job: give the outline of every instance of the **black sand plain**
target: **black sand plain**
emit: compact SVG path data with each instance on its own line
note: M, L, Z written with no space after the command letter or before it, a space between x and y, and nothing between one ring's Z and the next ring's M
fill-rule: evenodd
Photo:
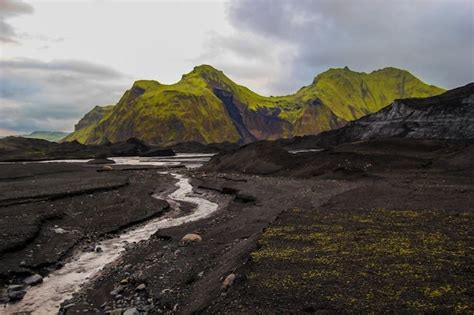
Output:
M109 266L93 281L85 285L75 297L63 304L63 313L117 314L132 309L152 314L169 313L185 314L196 313L315 313L319 314L362 313L472 313L474 309L474 235L473 205L474 201L474 150L471 142L426 141L401 139L388 139L340 145L324 151L292 154L269 142L250 145L236 152L224 153L214 158L200 170L179 170L191 177L195 192L218 203L220 209L207 219L159 231L150 239L130 247L120 259ZM71 247L93 244L95 239L166 211L168 205L150 197L151 191L171 189L174 180L153 170L99 172L91 166L54 164L42 167L27 164L9 166L10 177L2 177L3 187L18 187L3 195L11 202L13 196L29 202L2 205L3 239L9 240L0 257L1 265L10 266L2 274L5 285L33 269L47 274L47 266L60 260ZM51 200L40 200L37 191L27 189L29 176L45 179L41 185L49 194L56 193L61 178L70 179L78 190L83 189L80 178L95 178L92 186L102 190ZM80 240L66 240L55 234L43 234L55 225L78 229L74 214L81 202L94 210L80 213L80 220L96 221L82 232ZM201 242L184 245L179 241L186 233L198 233L202 238ZM235 277L233 285L223 287L223 283L232 273ZM40 211L43 205L56 210ZM38 251L29 257L31 247ZM128 207L120 207L123 202L131 203ZM40 233L34 232L42 221Z

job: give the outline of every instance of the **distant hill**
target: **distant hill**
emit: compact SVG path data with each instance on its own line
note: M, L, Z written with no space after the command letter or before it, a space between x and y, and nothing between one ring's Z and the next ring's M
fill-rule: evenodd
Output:
M474 82L465 86L450 90L440 95L426 98L413 98L396 100L390 105L377 112L358 119L339 129L322 133L316 136L310 136L278 141L289 149L306 149L321 146L386 138L405 138L437 140L469 140L474 139Z
M69 133L56 131L35 131L27 135L22 135L22 137L26 138L39 139L46 140L54 142L58 142L62 140L64 138L69 135Z
M207 65L202 65L195 68L175 84L167 85L154 81L136 81L115 106L97 107L85 115L75 127L75 131L63 140L68 141L76 140L88 144L97 144L123 141L133 136L145 142L164 146L185 142L216 143L224 142L245 143L265 139L269 140L315 134L341 127L353 120L377 111L391 103L395 99L432 96L445 92L441 88L426 84L418 79L407 71L394 68L386 68L368 73L356 72L346 68L331 69L316 76L311 84L288 96L267 97L254 93L249 89L233 82L221 71Z

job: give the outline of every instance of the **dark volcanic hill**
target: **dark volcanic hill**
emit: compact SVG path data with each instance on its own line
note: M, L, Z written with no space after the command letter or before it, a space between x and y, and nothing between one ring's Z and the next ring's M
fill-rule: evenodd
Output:
M446 139L457 140L474 139L474 82L465 86L454 89L437 96L425 98L412 98L394 101L391 105L379 111L356 120L339 129L322 133L316 136L300 137L279 142L290 149L304 149L350 142L392 137L421 139L442 140Z
M223 72L203 64L181 78L179 82L169 85L162 84L156 81L136 81L115 106L96 107L90 112L75 126L75 131L64 141L77 141L87 144L115 143L134 137L147 143L165 146L185 142L216 143L228 142L235 143L246 143L258 140L270 140L315 134L340 127L351 121L377 111L399 98L424 97L443 93L443 89L424 83L406 71L394 68L386 68L369 73L355 72L347 68L331 69L316 76L311 84L288 96L270 97L261 96L229 79Z
M463 160L471 161L472 144L474 137L474 82L463 87L457 88L435 97L397 100L387 107L377 112L350 123L345 127L318 135L277 141L263 141L249 144L237 150L215 156L202 169L213 172L234 172L267 175L271 174L299 176L312 176L326 172L363 173L368 166L380 166L389 161L394 169L399 162L400 167L412 167L412 157L405 157L396 163L398 152L407 151L415 157L422 153L443 152L442 148L453 141L462 144L452 152L462 151L464 155ZM290 150L302 150L328 146L328 150L293 155L284 150L283 147ZM469 151L463 147L462 143L469 144ZM374 155L384 155L385 160ZM453 162L457 153L452 153Z

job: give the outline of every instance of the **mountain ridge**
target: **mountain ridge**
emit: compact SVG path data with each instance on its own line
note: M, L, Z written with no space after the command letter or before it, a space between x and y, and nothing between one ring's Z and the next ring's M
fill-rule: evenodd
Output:
M106 142L118 142L134 137L149 143L164 145L193 141L204 143L232 142L243 143L266 139L271 140L296 136L315 134L340 127L351 121L378 110L391 103L394 99L406 97L425 97L442 93L444 89L426 84L405 70L389 67L368 73L352 71L348 68L332 68L316 76L310 85L303 87L293 94L282 96L263 96L233 81L222 72L209 65L197 66L190 72L183 75L180 81L170 85L151 80L137 80L124 94L116 105L100 112L102 116L96 115L99 111L95 108L80 121L92 114L97 119L92 119L89 124L77 124L75 130L65 141L75 140L88 144L98 144Z

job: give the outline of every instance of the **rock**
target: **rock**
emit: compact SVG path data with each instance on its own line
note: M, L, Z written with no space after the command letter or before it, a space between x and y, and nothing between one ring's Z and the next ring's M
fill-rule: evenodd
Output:
M102 248L100 246L96 246L95 248L95 252L99 253L103 252Z
M43 278L42 276L38 274L33 274L35 275L30 276L23 280L23 282L27 285L35 286L33 285L35 285L43 282Z
M145 290L146 286L147 285L143 283L141 284L136 287L136 291L141 291Z
M125 285L129 284L128 283L128 279L122 279L120 282L120 284Z
M111 166L107 165L106 165L102 167L102 171L113 171L113 168Z
M130 308L126 310L123 314L124 315L138 315L140 314L138 310L136 309L138 308Z
M120 294L124 290L124 286L122 285L117 286L114 290L113 289L110 293L111 296L115 296Z
M107 312L106 313L106 314L111 315L121 315L123 311L123 309L122 308L119 308L111 310Z
M9 299L8 294L6 289L0 288L0 303L8 303Z
M192 233L188 234L187 234L181 239L180 244L183 245L190 244L188 243L200 242L202 241L202 237L200 235Z
M236 276L234 273L230 273L225 279L222 284L222 289L226 290L226 289L230 288L233 284L235 280Z
M22 299L26 293L26 291L13 291L15 292L10 292L8 293L8 297L10 301L18 301Z
M53 229L54 232L58 234L65 234L67 231L65 229L61 228L57 228Z
M26 262L25 261L21 261L20 264L21 268L22 267L26 266Z
M24 285L9 285L7 288L7 292L13 292L20 291L24 290Z

